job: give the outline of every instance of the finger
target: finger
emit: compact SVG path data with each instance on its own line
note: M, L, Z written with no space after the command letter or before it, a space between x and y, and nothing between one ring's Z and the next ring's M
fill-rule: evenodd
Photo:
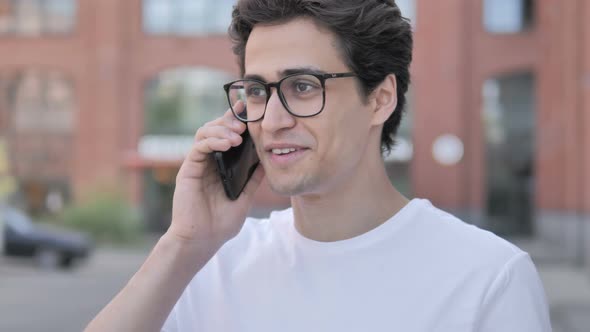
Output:
M233 108L233 111L236 113L234 114L239 114L244 110L245 106L244 102L240 100L238 100L233 106L231 110L230 108L230 112Z
M238 137L246 130L247 126L246 124L238 120L232 115L232 119L224 119L220 118L206 124L197 130L194 137L195 142L211 137L227 138L231 140L233 136L235 140L235 136L231 133L235 133ZM241 140L237 141L237 144L241 143Z
M246 125L246 124L237 118L232 110L228 109L224 114L224 115L218 118L211 122L211 124L218 125L224 125L228 127L236 129L240 132L242 132ZM239 101L233 105L233 108L237 114L241 113L243 111L244 105L243 101Z
M248 182L246 186L243 191L244 195L240 195L247 198L241 198L243 199L252 199L261 183L264 178L265 174L264 169L261 164L259 164L256 169L254 173Z
M221 152L229 150L232 146L231 142L228 139L211 137L196 143L193 146L187 157L188 160L194 162L203 162L208 160L210 154L217 151L221 151Z
M231 128L239 133L241 133L245 131L247 126L245 122L242 121L235 117L231 110L229 110L229 115L228 117L224 116L223 119L224 123L226 126Z
M242 139L239 132L224 126L220 125L210 125L202 127L198 130L195 139L196 144L197 142L205 140L209 138L213 138L226 139L232 142L232 145L236 146L242 143Z

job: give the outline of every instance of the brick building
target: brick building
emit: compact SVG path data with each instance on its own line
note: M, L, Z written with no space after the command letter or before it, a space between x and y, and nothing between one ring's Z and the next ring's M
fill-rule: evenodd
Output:
M415 152L412 164L412 186L417 195L431 198L434 202L458 213L466 219L490 229L509 233L532 232L544 239L561 245L569 257L575 260L590 262L590 181L585 171L590 164L589 136L585 133L590 127L590 24L585 18L590 14L590 5L584 0L561 1L543 0L532 1L492 0L476 1L456 0L452 1L417 1L416 56L413 66L415 98L414 107L414 140ZM449 167L433 161L432 148L438 137L450 133L463 141L464 158L459 162Z
M422 196L474 223L502 234L534 234L561 245L572 259L590 261L590 178L585 171L590 163L588 128L590 124L590 27L590 6L583 0L558 1L554 0L397 0L405 14L414 21L415 51L409 110L396 152L386 160L393 182L409 196ZM201 124L227 109L220 85L237 76L237 68L225 33L233 1L172 0L0 0L0 138L8 142L13 173L18 177L30 205L42 207L49 192L77 197L103 183L120 185L138 205L143 206L155 224L166 222L174 176L192 134ZM274 197L265 189L259 195L260 210L285 203L284 199Z

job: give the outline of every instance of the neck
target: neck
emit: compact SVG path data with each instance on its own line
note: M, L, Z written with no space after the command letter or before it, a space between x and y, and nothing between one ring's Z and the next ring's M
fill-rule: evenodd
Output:
M295 220L295 226L298 232L309 239L325 242L339 241L355 237L365 233L377 227L389 219L408 203L407 199L392 186L386 172L380 156L373 165L364 165L362 172L357 170L354 175L341 182L322 193L310 194L291 197Z

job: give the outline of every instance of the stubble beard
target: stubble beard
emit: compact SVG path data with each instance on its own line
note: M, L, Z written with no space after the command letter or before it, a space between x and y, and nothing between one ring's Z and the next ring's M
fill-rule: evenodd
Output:
M300 195L311 192L317 182L317 177L309 174L302 174L298 173L294 174L267 176L267 181L272 191L281 196L286 196L290 197Z

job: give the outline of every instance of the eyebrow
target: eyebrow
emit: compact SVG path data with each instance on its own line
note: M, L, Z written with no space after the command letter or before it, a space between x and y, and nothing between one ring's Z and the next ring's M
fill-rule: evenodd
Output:
M277 72L279 77L284 77L289 75L298 74L326 74L326 72L316 67L312 66L305 66L301 67L297 67L284 69ZM255 74L248 74L243 77L243 79L252 79L267 82L267 81L263 76Z

